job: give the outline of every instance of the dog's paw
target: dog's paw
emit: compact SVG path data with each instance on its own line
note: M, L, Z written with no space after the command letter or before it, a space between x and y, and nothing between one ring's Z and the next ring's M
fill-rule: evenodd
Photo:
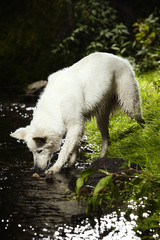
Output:
M45 171L46 180L47 179L53 179L54 177L54 172L52 170L49 170Z
M53 166L50 168L46 171L45 170L46 178L54 178L54 174L59 173L60 172L60 168L56 167L57 166Z

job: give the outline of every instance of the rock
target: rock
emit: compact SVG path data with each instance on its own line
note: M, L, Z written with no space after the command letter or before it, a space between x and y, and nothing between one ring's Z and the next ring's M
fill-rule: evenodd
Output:
M105 158L100 158L95 160L95 162L94 160L89 168L96 170L101 169L107 170L109 172L113 172L111 173L118 171L120 167L126 163L126 161L124 159L120 158L113 158L103 157Z
M126 162L124 159L120 158L111 158L106 157L98 159L97 159L93 162L89 168L96 170L100 169L105 170L106 170L110 173L114 173L120 170L122 170L121 166L122 167ZM97 184L101 179L101 178L106 177L106 174L99 171L98 171L90 177L87 184L92 186L96 186Z
M105 157L103 158L99 158L94 160L92 163L87 169L92 169L96 170L101 169L106 170L111 173L113 173L118 171L122 168L121 167L127 162L121 158L111 158ZM96 186L100 179L106 176L106 174L99 171L98 171L91 176L90 177L87 183L87 189L88 187L89 186ZM78 170L76 175L72 177L71 181L70 181L68 186L71 191L75 191L76 186L76 182L79 176L80 176L80 172ZM86 188L85 184L82 188L82 192L88 191L86 189Z
M90 176L86 184L85 182L80 191L81 195L82 194L90 193L92 191L92 187L95 187L100 180L104 177L106 177L106 173L97 170L106 170L113 175L113 182L118 188L122 190L124 188L125 184L126 181L130 181L132 175L136 172L138 172L135 170L141 170L141 167L135 163L131 163L130 167L128 169L127 163L124 159L120 158L111 158L105 157L103 158L95 159L92 163L86 170L88 169L92 169L96 171L93 175ZM75 191L76 187L76 182L79 176L80 176L80 172L77 172L72 178L68 186L71 191Z
M33 102L37 101L38 98L43 89L47 84L47 81L45 80L42 80L34 82L30 84L29 84L25 90L25 94L22 94L20 97L26 102Z
M46 86L47 82L46 80L39 80L41 81L37 81L28 85L26 89L26 94L30 95L31 94L36 94L36 95L40 93L41 90Z
M36 173L34 173L33 172L32 177L36 178L40 178L40 175Z

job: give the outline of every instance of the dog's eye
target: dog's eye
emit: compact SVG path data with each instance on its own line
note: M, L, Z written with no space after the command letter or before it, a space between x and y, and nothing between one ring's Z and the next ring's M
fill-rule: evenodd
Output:
M42 153L42 150L37 150L37 152L38 154Z

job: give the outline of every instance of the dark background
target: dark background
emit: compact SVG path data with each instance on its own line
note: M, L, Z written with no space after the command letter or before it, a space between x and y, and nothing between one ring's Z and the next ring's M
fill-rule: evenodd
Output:
M87 21L83 19L84 15L88 16L88 22L94 19L90 15L95 13L87 11L87 4L89 7L92 1L78 0L29 0L25 1L19 0L1 0L0 17L1 15L0 24L1 33L0 46L0 82L1 97L3 93L12 94L18 94L23 92L25 86L30 83L39 80L45 80L49 74L63 67L68 66L83 57L87 52L84 46L86 42L94 38L93 34L94 29L91 30L92 34L90 36L90 29L86 30L88 31L87 35L82 38L82 34L79 34L78 38L80 43L75 46L77 47L71 45L64 53L54 52L54 50L66 37L71 35L71 34L78 24L85 25ZM121 22L125 25L129 32L128 38L132 39L134 34L133 29L133 23L148 16L153 11L160 8L160 0L154 0L150 1L142 0L136 0L132 1L124 0L113 0L109 2L109 6L115 10L116 21L115 25ZM102 5L109 1L100 1ZM116 52L109 48L109 52L117 53ZM99 21L103 23L103 18ZM93 50L99 50L97 47ZM95 0L92 2L100 2ZM83 6L83 10L82 8L78 6Z

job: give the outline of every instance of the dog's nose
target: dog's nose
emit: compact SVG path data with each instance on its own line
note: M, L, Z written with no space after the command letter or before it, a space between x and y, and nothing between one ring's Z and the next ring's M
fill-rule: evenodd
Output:
M35 165L34 168L36 172L37 173L41 173L42 171L42 170L39 166Z

